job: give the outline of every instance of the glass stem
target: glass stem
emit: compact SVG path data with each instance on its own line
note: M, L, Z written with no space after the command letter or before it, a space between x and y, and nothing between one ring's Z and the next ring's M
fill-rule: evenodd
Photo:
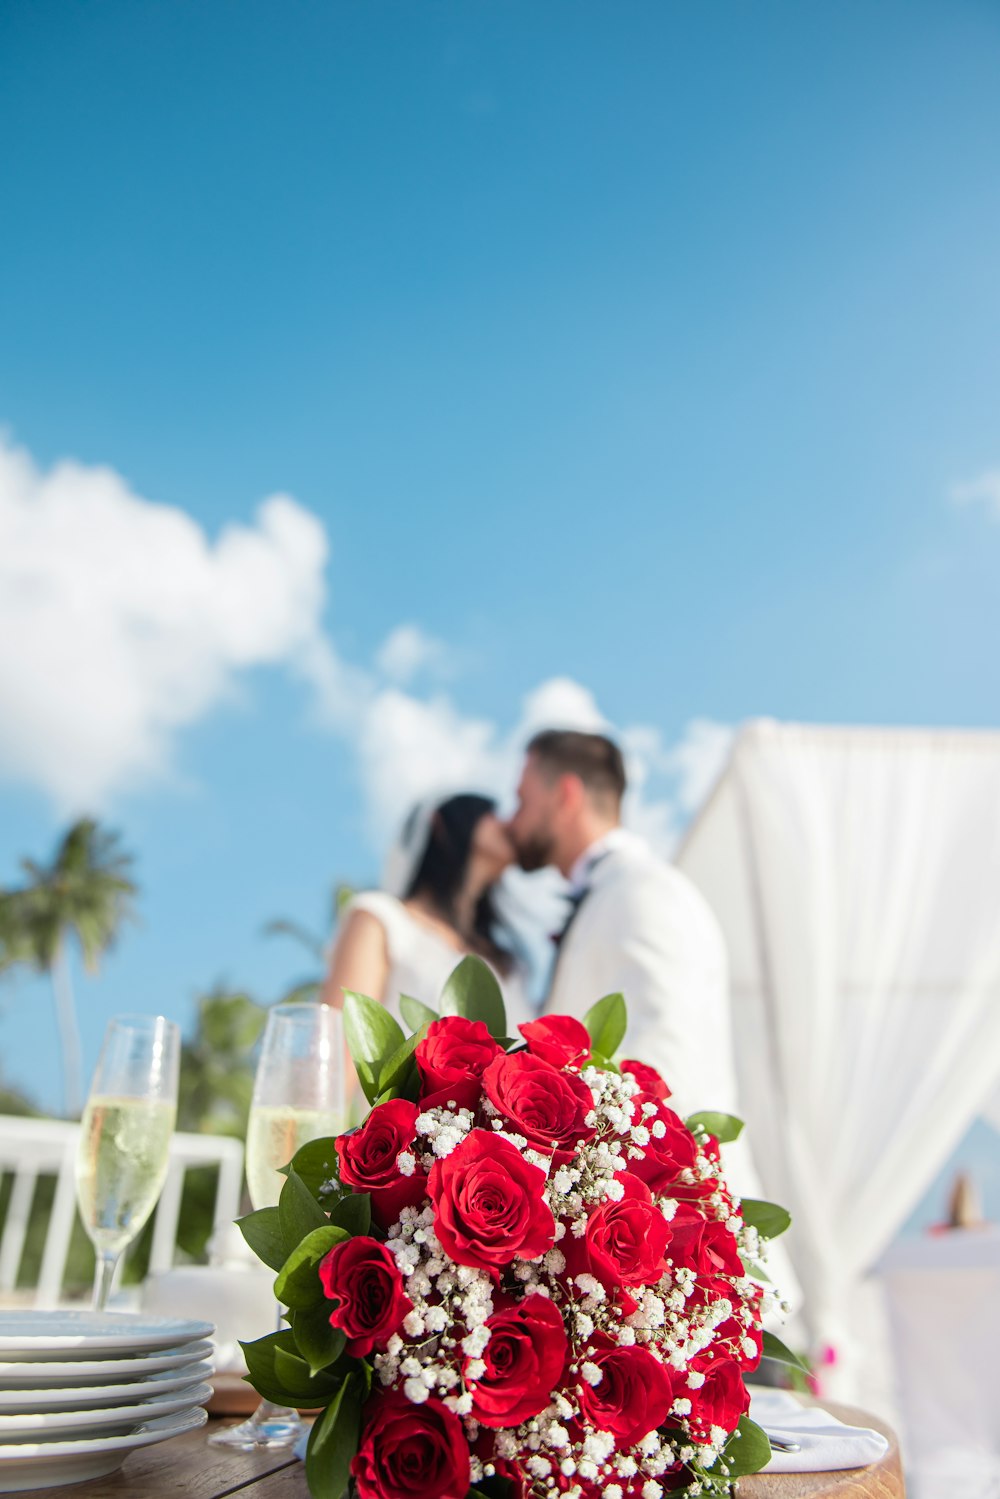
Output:
M92 1307L94 1311L104 1311L111 1289L120 1254L103 1251L97 1253Z

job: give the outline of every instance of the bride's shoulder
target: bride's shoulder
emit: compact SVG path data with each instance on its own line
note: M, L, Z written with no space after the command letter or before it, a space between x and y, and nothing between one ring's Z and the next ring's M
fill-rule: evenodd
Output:
M404 908L396 897L386 892L378 890L360 891L353 895L343 908L340 918L342 923L356 912L364 912L379 921L388 934L398 930L401 924L408 919Z

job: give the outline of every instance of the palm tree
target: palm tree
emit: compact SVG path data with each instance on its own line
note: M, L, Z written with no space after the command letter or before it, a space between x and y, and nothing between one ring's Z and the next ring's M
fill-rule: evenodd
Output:
M27 881L20 887L0 892L0 973L22 965L49 974L53 986L63 1057L65 1112L75 1118L82 1107L82 1070L80 1040L67 953L71 938L77 941L88 971L95 972L102 954L112 945L123 921L131 916L137 888L129 875L133 857L121 850L117 833L100 827L93 819L83 818L72 825L62 839L49 866L28 859L21 860Z

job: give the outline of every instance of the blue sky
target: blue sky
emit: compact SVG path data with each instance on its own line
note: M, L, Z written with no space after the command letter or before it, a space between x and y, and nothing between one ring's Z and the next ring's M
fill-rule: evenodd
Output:
M142 921L81 995L89 1062L109 1013L153 1006L187 1020L195 993L222 977L271 997L298 969L294 953L259 938L260 923L279 912L319 925L330 881L372 877L382 842L409 793L442 774L503 783L532 713L595 705L636 746L647 825L664 837L687 816L733 725L755 714L823 721L995 725L1000 607L1000 193L998 185L1000 14L994 4L567 4L109 4L71 7L42 0L0 14L0 118L4 211L0 250L0 476L35 509L33 564L63 608L51 639L36 628L1 553L0 880L14 878L18 855L46 853L70 811L87 804L111 820L137 855ZM3 1071L52 1106L59 1097L54 1032L43 988L21 983L2 997ZM79 536L58 525L63 496L76 497ZM199 642L212 663L191 689Z

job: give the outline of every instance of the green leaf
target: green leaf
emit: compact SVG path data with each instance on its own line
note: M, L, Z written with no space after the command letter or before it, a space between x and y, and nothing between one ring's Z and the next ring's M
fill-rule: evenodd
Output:
M379 1095L388 1090L405 1090L409 1074L417 1075L413 1055L416 1047L426 1035L426 1025L421 1029L406 1038L384 1063L379 1074L378 1087Z
M345 1229L350 1236L368 1235L371 1224L371 1199L368 1193L351 1193L344 1196L330 1209L330 1223Z
M741 1201L741 1209L744 1222L756 1228L763 1238L774 1239L787 1230L791 1222L791 1215L783 1207L767 1201L745 1198Z
M762 1470L771 1459L771 1447L766 1433L754 1422L744 1415L740 1419L737 1430L729 1439L722 1453L721 1460L727 1467L729 1477L745 1476Z
M379 1092L378 1079L384 1063L399 1047L405 1039L401 1027L385 1007L366 996L345 990L343 1014L345 1035L358 1076L369 1102L373 1102Z
M593 1066L600 1070L620 1075L620 1070L616 1063L600 1053L593 1052L582 1064L583 1067L589 1066Z
M335 1137L331 1136L309 1141L300 1148L293 1157L290 1166L304 1183L310 1192L315 1196L326 1182L339 1179L339 1159L335 1145Z
M343 1354L346 1343L346 1337L342 1329L331 1327L329 1309L325 1302L323 1305L293 1311L291 1325L297 1349L309 1367L310 1373L315 1375L334 1364Z
M296 1352L291 1352L280 1346L275 1351L275 1374L281 1388L290 1391L293 1397L291 1404L301 1407L326 1405L337 1392L341 1380L331 1372L322 1372L316 1375L311 1374L307 1362Z
M321 1418L317 1419L310 1434L306 1455L306 1479L312 1499L340 1499L346 1493L350 1476L350 1464L358 1449L363 1398L361 1383L357 1375L353 1374L347 1378Z
M249 1381L262 1396L279 1404L295 1406L316 1407L327 1404L339 1386L339 1380L324 1372L313 1378L310 1374L308 1364L298 1355L293 1334L288 1328L250 1342L241 1343L247 1363Z
M766 1330L763 1333L763 1357L787 1364L798 1369L807 1374L811 1372L809 1365L790 1349L774 1334Z
M400 995L400 1010L407 1023L414 1032L435 1021L439 1018L437 1012L421 1002L407 995Z
M720 1144L730 1143L738 1138L744 1126L743 1121L737 1117L726 1113L711 1111L702 1111L689 1116L685 1123L687 1128L694 1134L699 1128L716 1138Z
M281 1230L286 1245L296 1246L311 1230L327 1224L327 1218L304 1182L291 1167L279 1196L278 1211Z
M440 1016L455 1015L485 1023L491 1035L497 1038L505 1035L507 1022L504 1002L498 981L489 966L479 957L471 955L461 960L449 977L442 992L440 1003Z
M324 1300L324 1295L318 1274L319 1263L335 1244L347 1240L350 1236L345 1228L329 1223L325 1223L307 1234L286 1259L275 1282L274 1290L277 1301L293 1310L307 1308Z
M256 1210L236 1220L237 1225L249 1246L263 1263L275 1271L280 1270L287 1256L286 1241L280 1225L279 1211L276 1206Z
M593 1052L608 1058L613 1057L623 1041L627 1026L627 1013L624 998L619 992L600 999L584 1016L583 1023L590 1036Z

